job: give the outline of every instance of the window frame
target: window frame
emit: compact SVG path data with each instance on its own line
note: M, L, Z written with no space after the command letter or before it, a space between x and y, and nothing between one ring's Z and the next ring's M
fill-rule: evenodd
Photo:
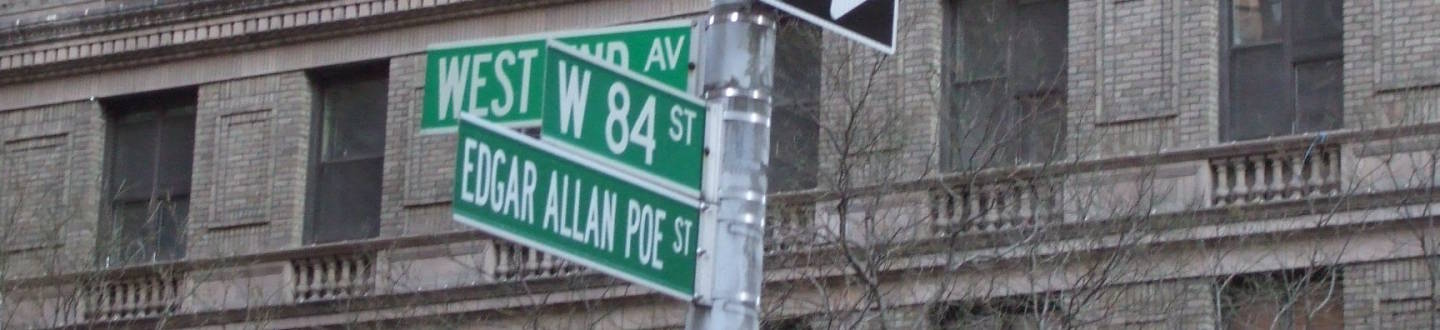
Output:
M1302 36L1296 33L1302 5L1311 3L1296 4L1299 0L1279 0L1282 12L1279 27L1283 35L1280 40L1236 47L1235 42L1235 22L1234 11L1237 0L1225 0L1220 2L1219 41L1219 110L1218 140L1222 142L1248 141L1273 137L1325 131L1343 128L1345 111L1343 103L1344 77L1343 24L1344 10L1342 5L1337 19L1342 31L1331 40L1327 38L1300 40ZM1289 66L1281 76L1284 81L1283 89L1290 91L1283 96L1290 127L1286 132L1272 132L1265 136L1240 138L1236 136L1234 99L1236 86L1234 60L1236 50L1281 46L1281 60ZM1334 127L1316 130L1306 130L1299 127L1302 115L1301 105L1297 83L1298 67L1303 64L1322 63L1335 60L1339 64L1340 104L1333 105L1337 107ZM1333 48L1333 53L1323 52L1328 48ZM1329 0L1340 4L1343 0Z
M308 139L306 198L301 238L303 245L313 245L378 238L383 215L382 204L384 200L384 167L389 121L389 95L390 79L388 61L375 61L335 66L308 71L312 100L310 133ZM378 109L381 120L378 127L381 141L378 154L367 157L355 157L332 160L327 160L326 149L329 142L327 133L330 127L326 117L329 113L327 97L327 91L352 80L379 81L383 86L384 93ZM379 169L375 181L373 210L365 210L375 215L358 223L366 226L358 235L333 234L338 238L327 237L320 233L324 208L322 204L327 198L321 195L327 191L323 179L328 166L360 162L377 162Z
M100 100L105 121L102 177L101 184L103 190L95 249L95 263L104 268L127 266L185 259L188 248L188 230L190 203L193 192L195 130L198 125L198 88L188 87L121 96ZM154 142L147 155L153 162L148 170L150 191L144 196L128 196L136 193L121 193L118 186L120 143L121 125L140 124L154 131ZM172 139L166 138L167 123L176 119L189 122L188 178L183 178L184 191L166 191L164 196L160 195L163 148ZM145 204L146 213L158 214L159 208L169 207L174 211L177 203L183 203L183 213L169 224L174 246L165 247L160 241L164 232L159 232L153 237L123 238L120 232L127 226L118 218L121 204ZM140 252L149 251L150 257L140 256L132 260L118 255L121 240L129 241L141 240L150 245L142 248ZM127 116L153 114L153 118L134 120Z
M943 142L941 150L942 168L946 171L969 171L990 168L1039 164L1063 159L1067 153L1068 106L1069 76L1069 2L1062 0L959 0L946 2L943 33L947 39L942 52L946 86L942 99L945 109L940 121ZM1054 76L1050 80L1023 86L1024 78L1012 55L1001 55L1003 69L997 74L968 77L962 67L969 55L962 50L966 44L965 19L961 17L964 3L969 1L1006 2L1006 17L999 23L1005 25L1004 54L1012 54L1023 45L1012 39L1022 30L1014 28L1027 20L1021 15L1028 6L1057 5L1061 7L1060 38L1065 43L1059 47L1059 57L1054 64L1056 72L1033 72L1046 76ZM962 89L991 84L990 91L1004 95L985 100L997 106L984 112L968 113L961 101ZM1012 134L1028 124L1058 125L1055 135L1039 134ZM977 120L987 122L994 132L985 132L978 139L970 133L958 133L962 127ZM1028 108L1026 104L1055 104L1059 107ZM1037 55L1034 59L1044 62L1044 58ZM1043 35L1044 30L1037 30L1036 36ZM1038 63L1037 68L1053 63ZM1051 143L1038 143L1047 140Z

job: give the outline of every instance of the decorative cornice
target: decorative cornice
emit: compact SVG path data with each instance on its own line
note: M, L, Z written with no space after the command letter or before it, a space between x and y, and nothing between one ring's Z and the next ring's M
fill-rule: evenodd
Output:
M237 14L324 1L329 0L198 0L125 7L124 2L97 9L87 8L69 13L59 13L60 19L31 22L20 20L13 22L0 22L0 48L11 48L43 43L50 43L74 38L127 31L143 28L190 22Z
M111 33L101 36L37 45L26 48L0 51L0 85L46 78L79 74L93 71L129 67L203 56L402 27L532 7L573 2L578 0L333 0L308 5L290 6L245 14L226 15L200 21Z

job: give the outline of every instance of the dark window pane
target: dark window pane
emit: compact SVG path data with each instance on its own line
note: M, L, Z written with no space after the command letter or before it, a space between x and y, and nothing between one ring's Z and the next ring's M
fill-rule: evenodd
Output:
M1059 158L1063 153L1065 133L1065 95L1060 93L1046 93L1031 97L1021 98L1020 103L1021 114L1020 125L1015 129L1024 131L1023 138L1020 148L1020 163L1037 163Z
M1283 13L1282 0L1232 0L1232 27L1233 45L1237 47L1247 45L1269 43L1284 40L1284 29L1282 23Z
M383 79L369 79L365 80L337 82L325 88L323 93L325 136L324 134L323 154L325 160L342 160L378 157L384 153L385 127L386 85Z
M1012 163L1014 151L1010 147L1010 142L1014 140L1012 125L1007 119L1013 107L1004 80L992 80L963 83L957 87L952 96L952 118L954 122L950 127L948 140L952 141L951 162L953 169L962 170Z
M1303 41L1321 39L1340 39L1343 33L1341 9L1342 11L1342 4L1340 0L1306 0L1303 4L1294 6L1296 12L1293 30L1295 34L1295 39Z
M770 161L768 172L768 192L808 189L816 186L819 127L815 118L819 104L820 84L820 72L817 68L821 61L820 32L812 25L794 20L787 20L778 27L775 54L775 96L771 122Z
M1342 60L1332 60L1307 63L1303 63L1296 66L1297 124L1297 132L1311 132L1328 130L1340 128L1343 121L1342 100Z
M1018 7L1018 22L1012 41L1013 54L1018 55L1011 59L1013 91L1027 94L1065 87L1065 69L1068 15L1066 1L1041 1L1032 3L1023 4Z
M161 140L158 148L159 156L156 198L161 198L172 195L189 195L192 172L194 141L195 119L193 114L177 116L171 116L164 118L161 124Z
M1231 139L1238 140L1251 139L1284 134L1292 132L1293 112L1290 108L1290 89L1285 87L1288 83L1290 63L1283 58L1283 47L1276 45L1237 50L1232 53L1231 90L1231 99L1228 134Z
M121 265L145 262L175 260L183 257L184 245L182 232L188 212L188 199L177 199L168 201L148 201L115 203L112 208L111 238L108 246L102 248L108 255L106 263L110 265Z
M111 199L132 201L147 200L152 193L156 147L158 139L153 115L150 121L119 123L113 126L110 147L112 155L111 162L111 175L109 179Z
M378 231L378 222L380 210L380 181L383 161L377 158L369 159L327 163L320 169L318 183L318 196L315 215L310 226L311 232L310 243L322 243L373 237Z
M1008 27L1013 17L1013 9L1010 1L994 1L966 0L956 7L958 17L956 29L961 37L956 46L956 53L959 58L957 64L957 76L961 81L1002 76L1005 72L1011 34Z

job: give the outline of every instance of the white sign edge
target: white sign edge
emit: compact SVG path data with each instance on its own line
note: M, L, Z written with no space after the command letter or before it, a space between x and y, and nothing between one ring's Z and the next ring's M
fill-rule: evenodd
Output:
M673 200L687 206L699 209L701 204L698 198L682 195L677 192L659 186L624 170L600 165L585 157L580 156L541 140L532 138L511 130L503 126L480 119L470 114L461 114L460 119L469 123L474 124L487 132L501 135L518 141L523 144L577 164L577 166L588 168L636 186L640 188Z
M692 300L694 295L687 295L682 292L667 287L658 283L631 275L616 268L605 265L583 258L560 249L549 246L519 235L515 235L475 219L452 211L452 220L478 229L496 237L550 254L554 255L599 271L609 276L613 276L634 284L640 285L665 295L687 301Z
M836 24L832 23L828 20L818 17L798 8L782 2L782 0L758 0L761 2L781 10L788 14L801 18L813 24L821 26L834 33L838 34L887 54L893 55L896 49L896 45L885 45L873 39L866 37ZM892 6L894 6L894 14L891 21L892 43L898 44L899 40L898 31L898 18L900 14L899 0L892 0Z
M560 42L554 39L547 39L546 43L547 49L558 51L577 58L586 62L586 64L597 66L616 74L636 81L649 87L656 89L687 102L699 108L705 108L705 102L686 92L659 82L653 79L636 73L628 69L600 59L580 51L573 47Z
M615 25L605 27L547 32L520 35L500 36L492 38L448 42L433 44L426 47L426 52L433 51L493 45L500 44L533 41L545 41L550 39L576 37L630 32L671 28L688 27L692 26L692 21L687 19L676 19L653 22Z

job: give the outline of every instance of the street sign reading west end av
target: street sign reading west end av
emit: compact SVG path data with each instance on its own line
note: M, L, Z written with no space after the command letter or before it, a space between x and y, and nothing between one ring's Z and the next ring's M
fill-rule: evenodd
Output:
M550 77L546 78L542 132L543 139L591 157L609 166L624 169L643 177L654 177L661 186L679 191L688 196L699 196L701 178L705 124L705 106L702 101L684 92L581 52L559 42L551 41L548 45L548 58L545 64Z
M579 31L574 31L435 45L428 48L421 128L421 133L454 132L459 113L470 113L493 122L516 126L537 126L541 123L540 99L546 91L539 86L548 75L545 71L547 39L554 39L679 90L689 90L691 50L691 21L680 20Z
M688 300L694 295L699 215L699 199L677 194L621 171L606 167L467 113L460 115L452 212L455 220L508 240L549 253L677 298Z
M787 13L801 18L866 45L890 54L894 53L896 43L897 19L899 0L759 0Z

